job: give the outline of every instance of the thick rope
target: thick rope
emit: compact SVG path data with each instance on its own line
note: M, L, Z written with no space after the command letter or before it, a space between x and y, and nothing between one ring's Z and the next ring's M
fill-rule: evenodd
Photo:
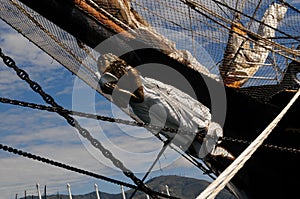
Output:
M300 88L297 92L287 105L281 112L266 128L254 141L250 144L238 158L219 175L217 179L208 186L196 199L212 199L216 197L216 196L226 185L235 175L243 166L247 160L251 158L251 157L258 148L270 134L294 103L298 98L300 94Z

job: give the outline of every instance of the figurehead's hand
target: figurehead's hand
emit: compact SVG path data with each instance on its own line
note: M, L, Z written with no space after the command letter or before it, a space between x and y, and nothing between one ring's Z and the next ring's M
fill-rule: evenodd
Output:
M118 78L117 77L110 73L104 73L101 77L99 81L100 86L102 91L107 94L112 94L113 90L114 90L118 81Z
M105 83L102 87L101 85L101 88L104 93L112 95L113 92L116 87L116 83L118 82L114 83L110 82L109 83Z

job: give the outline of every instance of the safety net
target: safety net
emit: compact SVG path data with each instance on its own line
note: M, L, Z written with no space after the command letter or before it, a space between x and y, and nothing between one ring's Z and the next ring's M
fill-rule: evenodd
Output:
M283 80L288 67L293 61L298 63L300 53L297 49L300 43L300 15L297 2L263 0L213 0L209 1L199 0L171 0L167 1L159 0L115 0L109 1L101 0L62 1L74 5L74 9L78 10L88 17L102 25L113 34L126 30L135 37L155 48L162 48L164 53L177 60L187 59L188 63L180 61L198 70L195 71L209 75L219 81L223 79L226 85L237 88L245 88L263 85L277 85ZM1 4L0 18L9 24L51 56L90 85L95 87L97 79L95 74L99 53L69 33L28 7L20 1L12 0L0 0ZM91 9L99 13L99 15L91 13ZM109 19L113 23L106 23ZM251 95L254 93L246 91Z

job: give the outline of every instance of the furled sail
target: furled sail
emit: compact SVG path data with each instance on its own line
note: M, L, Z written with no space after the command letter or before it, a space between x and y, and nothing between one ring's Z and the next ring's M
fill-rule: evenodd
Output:
M133 29L145 26L146 27L150 25L133 9L132 8L130 4L130 1L126 0L115 0L107 1L99 0L95 0L93 1L89 1L96 7L102 9L102 11L109 10L109 14L114 16L115 18L119 20L124 24L125 24L131 28L133 28Z
M275 30L278 26L279 23L283 18L287 10L287 7L281 4L273 3L266 11L262 19L257 32L258 38L252 36L247 29L240 22L236 22L232 24L229 37L227 46L224 55L224 59L222 65L220 65L220 72L224 82L227 86L234 87L238 88L244 85L246 81L256 73L260 67L260 66L264 65L270 51L273 47L265 43L265 40L270 40L275 37Z
M107 20L103 21L109 28L118 25L131 34L135 39L139 40L152 47L158 49L170 57L187 66L192 68L197 71L211 77L216 78L216 76L212 74L208 71L206 67L199 63L195 58L189 51L185 50L180 50L176 47L176 43L170 40L166 37L158 32L131 6L131 2L128 0L113 0L109 1L98 0L94 1L86 1L93 4L97 12L106 14L112 16ZM81 1L75 1L76 4L85 4ZM107 10L111 11L108 13L105 11ZM119 30L115 32L122 33ZM95 15L99 15L96 12ZM131 35L126 35L129 37ZM106 8L105 10L102 8Z

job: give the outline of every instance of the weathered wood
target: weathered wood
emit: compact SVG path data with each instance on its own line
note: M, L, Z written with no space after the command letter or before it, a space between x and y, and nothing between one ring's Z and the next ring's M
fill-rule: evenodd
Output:
M101 42L110 37L114 34L105 27L89 17L85 16L87 15L74 7L74 3L72 1L60 0L45 0L41 1L31 0L20 0L20 1L46 18L61 28L65 30L89 46L93 48L97 46Z

